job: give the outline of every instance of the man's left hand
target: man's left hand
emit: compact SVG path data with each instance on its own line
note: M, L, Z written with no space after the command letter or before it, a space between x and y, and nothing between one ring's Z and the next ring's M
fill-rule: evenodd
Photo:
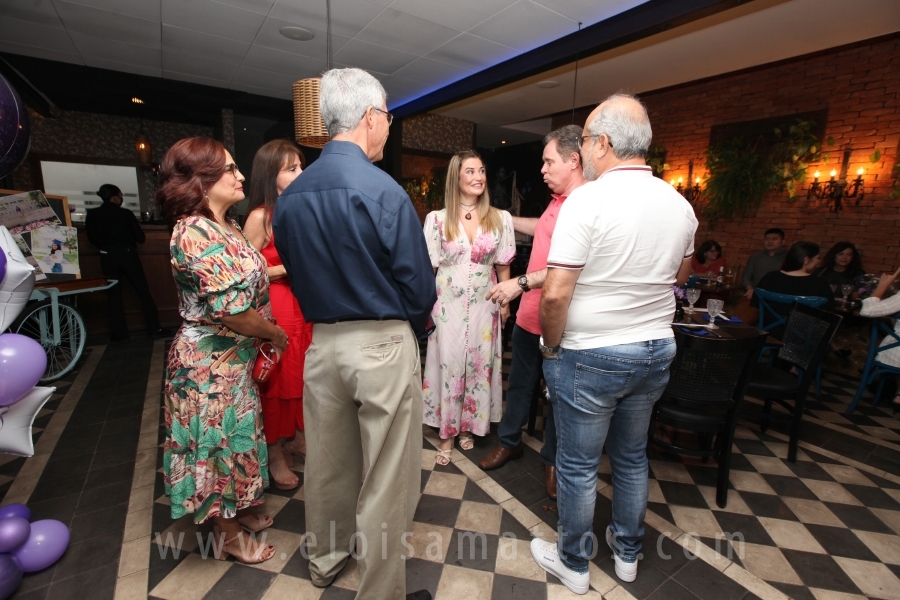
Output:
M516 279L511 278L494 286L485 298L499 304L503 307L507 307L510 302L517 298L522 294L522 290Z

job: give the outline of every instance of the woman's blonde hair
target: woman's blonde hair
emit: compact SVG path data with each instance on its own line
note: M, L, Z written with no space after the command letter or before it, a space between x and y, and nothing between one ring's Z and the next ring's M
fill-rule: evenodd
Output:
M459 205L462 200L462 195L459 188L459 179L463 163L470 158L478 159L484 166L484 162L477 152L469 150L459 152L453 156L449 163L445 186L445 200L446 220L444 230L445 240L450 241L455 240L459 232L458 227L461 211ZM483 231L489 231L499 234L502 230L502 219L499 211L491 206L486 177L484 191L476 200L477 207L473 210L478 214L480 224Z

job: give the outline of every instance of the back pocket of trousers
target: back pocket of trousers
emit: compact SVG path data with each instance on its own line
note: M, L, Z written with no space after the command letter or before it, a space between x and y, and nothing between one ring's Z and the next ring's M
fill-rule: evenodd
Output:
M631 370L623 371L609 371L581 364L576 364L574 387L574 403L586 411L596 413L615 407L618 401L624 396L635 371Z

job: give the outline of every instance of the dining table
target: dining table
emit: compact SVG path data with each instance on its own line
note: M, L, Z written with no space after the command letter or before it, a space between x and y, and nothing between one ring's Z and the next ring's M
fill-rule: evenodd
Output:
M725 318L716 316L715 323L718 327L714 329L709 327L708 312L704 309L694 307L693 313L685 309L683 316L676 316L673 320L673 328L681 332L700 336L727 339L740 339L755 336L759 331L755 324L743 322L730 315ZM783 345L779 340L769 336L766 342L766 346L779 347Z

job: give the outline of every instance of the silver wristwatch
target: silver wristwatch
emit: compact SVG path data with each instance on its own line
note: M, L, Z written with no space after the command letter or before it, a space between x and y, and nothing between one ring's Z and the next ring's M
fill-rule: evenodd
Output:
M544 340L542 336L540 336L539 341L539 347L540 351L544 354L558 354L560 349L560 345L555 346L553 347L549 347L544 344Z

